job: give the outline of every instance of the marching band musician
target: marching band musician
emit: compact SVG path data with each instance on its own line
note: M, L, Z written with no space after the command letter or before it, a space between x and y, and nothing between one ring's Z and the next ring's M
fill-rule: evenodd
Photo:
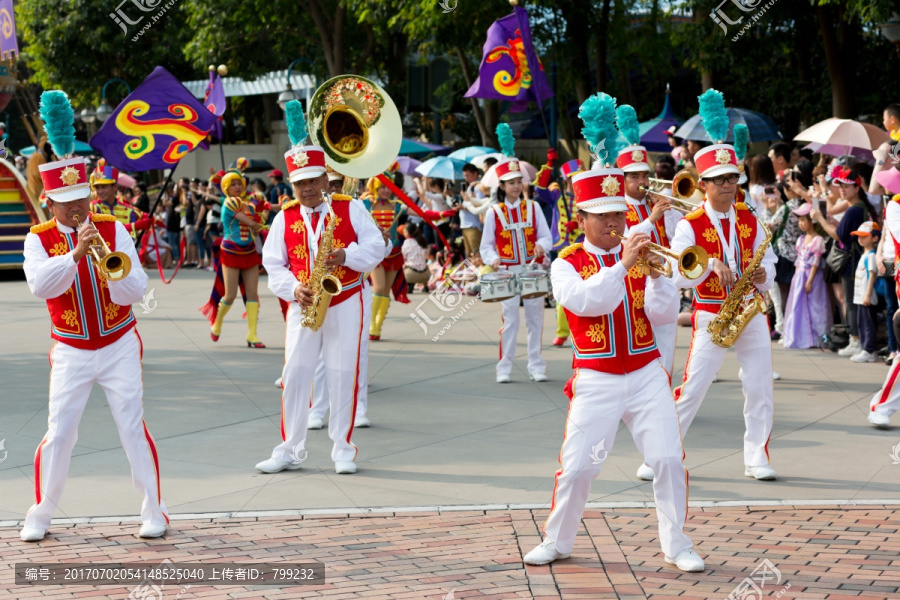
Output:
M142 347L131 305L142 300L149 279L141 267L131 236L113 215L91 214L89 182L84 159L76 157L39 165L52 220L33 227L24 242L24 269L29 288L36 297L46 300L51 320L51 337L56 341L49 355L51 365L48 430L35 453L35 503L28 511L21 534L22 541L42 541L63 492L80 419L95 382L104 389L123 447L130 462L134 487L143 497L140 536L148 539L163 536L169 519L160 492L159 468L155 443L143 419ZM70 142L51 133L50 141L57 156L70 156L74 145L74 125L50 117L69 104L64 92L55 91L42 94L41 111L49 132L71 129ZM90 248L98 244L97 235L103 239L111 252L123 253L131 262L130 272L124 265L114 278L107 279L90 255Z
M637 118L633 108L624 104L617 109L617 121L621 132L630 145L619 152L616 161L617 167L624 172L624 193L628 208L626 219L628 232L634 231L647 234L653 243L666 248L670 247L667 235L664 214L672 206L667 199L657 196L652 207L648 202L648 193L646 189L650 183L649 174L650 170L646 148L637 144L639 137L637 126ZM677 329L677 322L661 324L654 329L662 363L670 377L673 371ZM628 126L633 123L633 127Z
M550 226L552 243L551 250L557 252L583 239L583 233L577 226L572 177L584 169L580 159L573 159L561 165L560 174L565 190L557 182L551 182L552 167L557 157L555 150L548 150L548 161L537 174L534 184L534 193L537 198L553 206L553 218ZM558 347L564 345L569 335L568 325L562 308L557 304L557 329L552 344Z
M666 561L689 573L704 570L704 562L683 530L687 509L687 473L683 465L680 432L668 376L660 361L654 334L658 324L675 322L679 303L677 289L671 281L653 270L648 278L636 263L650 239L645 233L632 232L624 242L611 234L624 232L628 207L623 196L624 174L619 168L595 168L574 177L578 225L585 233L585 241L565 248L551 266L552 287L558 303L564 308L572 335L574 374L564 388L570 402L560 459L561 468L556 474L550 515L543 529L545 540L524 557L525 564L540 565L570 556L593 479L601 473L603 463L611 450L620 420L626 423L640 452L659 474L653 484L660 540Z
M546 248L550 248L550 231L543 213L534 201L522 198L523 184L523 175L517 158L509 156L494 166L499 180L499 186L495 191L498 201L486 215L480 249L481 256L485 264L490 264L495 271L504 266L513 273L521 272L528 263L544 256ZM501 302L503 323L501 331L500 358L496 368L496 382L509 384L516 348L516 341L519 325L519 302L523 301L527 328L528 366L529 379L538 382L547 381L546 363L541 354L541 337L543 326L544 297L522 299L518 294Z
M746 270L766 237L767 231L744 203L734 203L739 173L734 146L721 143L727 132L727 115L717 119L715 102L710 109L708 98L718 95L721 112L726 111L720 93L710 89L701 98L701 111L708 134L717 142L700 150L694 158L700 178L699 186L706 196L702 207L688 214L678 224L671 248L677 253L696 243L706 251L710 257L707 273L691 281L674 272L673 279L680 288L694 288L692 324L692 340L681 386L674 392L683 437L685 436L723 360L727 349L712 342L708 327L728 297L732 286ZM769 464L768 442L772 431L774 410L771 342L765 314L756 314L749 322L734 345L741 368L740 373L745 400L743 411L746 429L744 440L745 475L760 480L775 480L776 472ZM748 276L757 293L763 294L773 285L776 259L770 245L765 251L759 267ZM724 123L724 128L710 126L709 121Z
M152 224L151 218L136 208L122 202L117 193L119 170L106 163L105 159L100 158L90 178L91 186L97 198L91 202L91 213L113 215L125 228L132 238L136 239L137 231L149 229Z
M257 464L256 468L265 473L299 469L306 456L306 441L311 393L320 350L325 367L330 406L329 435L334 442L331 456L338 474L355 473L357 448L351 441L359 394L361 364L368 359L362 352L362 337L365 333L363 289L364 274L374 269L384 259L385 243L381 233L360 202L344 195L331 194L330 202L334 217L321 196L328 187L324 149L319 146L302 144L292 136L293 147L284 155L296 200L286 203L274 220L263 251L263 263L269 275L269 287L275 295L291 303L288 311L283 386L281 427L282 443L275 447L270 458ZM332 218L336 218L332 249L323 262L342 283L342 291L331 299L320 330L302 326L303 309L310 307L317 291L308 286L322 236Z

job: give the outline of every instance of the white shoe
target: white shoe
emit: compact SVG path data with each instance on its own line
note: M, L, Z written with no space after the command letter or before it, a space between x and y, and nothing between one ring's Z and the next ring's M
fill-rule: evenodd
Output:
M161 524L145 523L140 527L139 536L142 538L158 538L163 536L166 531L166 524Z
M280 377L274 382L275 387L280 388L278 389L282 388L282 377Z
M843 357L851 357L857 354L862 350L861 343L858 339L854 340L852 338L847 346L839 350L837 354Z
M758 480L776 480L776 472L770 465L762 465L760 466L745 466L745 476L753 477Z
M852 356L850 360L855 363L872 363L876 362L877 357L874 353L870 353L864 350Z
M645 464L642 464L638 469L636 474L637 478L646 481L652 481L654 478L654 472L652 468Z
M529 377L532 381L537 382L548 382L548 377L543 373L533 372L529 372Z
M559 559L569 558L570 554L563 554L558 551L555 544L552 540L545 539L541 544L537 546L524 557L524 563L531 565L544 565Z
M885 429L890 429L890 417L886 414L875 411L870 411L867 418L870 423L874 425L878 428Z
M302 461L300 462L294 462L290 460L281 460L273 458L270 458L255 465L255 468L261 472L270 474L279 472L283 470L296 470L301 468Z
M309 416L308 421L307 430L319 430L323 428L324 422L322 418Z
M496 382L499 383L509 383L510 381L510 375L508 374L497 374L496 378Z
M370 420L365 415L361 415L356 417L354 424L354 428L366 428L370 427Z
M29 527L23 527L20 533L21 540L27 542L35 542L43 540L48 530Z
M336 474L353 474L357 472L357 467L355 462L348 461L346 462L335 462L335 470Z
M773 371L773 380L780 380L781 378L781 376L777 371Z
M705 566L703 559L692 549L685 549L680 552L673 558L665 557L665 562L669 564L673 564L682 571L687 572L704 572Z

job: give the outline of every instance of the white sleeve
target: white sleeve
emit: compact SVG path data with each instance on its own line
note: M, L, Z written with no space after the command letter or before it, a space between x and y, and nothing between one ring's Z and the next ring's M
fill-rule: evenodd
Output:
M37 234L27 233L24 244L24 260L23 267L29 288L36 297L43 299L52 299L61 295L72 286L76 275L77 265L73 260L72 251L66 254L53 257L49 256L39 238Z
M900 203L892 201L888 202L886 207L885 222L886 226L894 240L900 240Z
M284 238L284 211L278 211L271 225L269 233L264 244L262 261L268 275L268 287L276 296L288 302L295 301L294 292L299 282L289 267L289 261L288 252Z
M689 222L685 218L677 223L675 234L671 241L671 250L679 254L685 250L689 246L695 245L695 240L693 230ZM710 258L707 268L703 275L693 280L682 277L677 268L677 264L672 261L673 273L672 280L677 288L694 288L703 283L710 273L712 265L714 259Z
M115 222L116 237L115 246L117 251L126 254L131 262L131 270L127 277L120 281L108 281L110 297L113 302L121 306L128 306L142 301L144 296L149 278L142 267L136 251L133 239L121 223Z
M656 228L649 218L635 225L630 227L626 227L627 232L644 233L642 234L652 235L652 231Z
M652 326L668 325L676 322L680 306L680 297L677 288L671 279L662 276L655 278L647 276L646 281L646 288L644 309Z
M484 220L484 225L479 250L482 260L485 265L491 265L496 260L500 258L496 250L495 233L495 227L496 221L492 213L488 213Z
M551 266L551 284L556 301L569 311L579 316L598 316L612 313L624 300L625 290L624 279L628 272L620 262L610 268L601 268L599 272L584 280L571 264L563 259L555 259Z
M386 256L386 243L379 229L363 206L357 201L351 201L350 210L350 219L358 240L351 243L345 248L345 260L343 264L354 271L365 273L372 271Z
M537 229L537 237L536 244L541 246L545 253L549 253L552 246L551 234L547 222L540 205L537 201L533 201L532 203Z
M755 286L760 293L765 294L775 283L774 279L776 272L775 266L777 261L777 257L774 252L770 242L762 261L761 266L766 272L766 279L764 283ZM765 232L762 226L757 228L757 235L754 244L754 250L758 248L762 243L765 237Z

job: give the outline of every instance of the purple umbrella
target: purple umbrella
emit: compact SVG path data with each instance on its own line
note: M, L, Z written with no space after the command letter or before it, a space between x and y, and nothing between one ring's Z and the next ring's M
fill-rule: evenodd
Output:
M398 157L391 169L392 170L397 171L405 175L418 175L415 170L423 162L406 156L402 156Z

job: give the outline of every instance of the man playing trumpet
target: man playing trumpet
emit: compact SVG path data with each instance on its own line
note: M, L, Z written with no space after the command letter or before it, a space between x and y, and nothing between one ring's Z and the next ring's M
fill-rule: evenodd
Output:
M131 236L115 216L90 213L90 190L84 158L66 158L39 166L53 220L34 226L26 237L24 269L28 285L34 296L46 300L51 320L51 336L56 342L48 355L51 363L48 430L35 452L35 503L28 511L21 534L22 541L42 541L63 492L72 452L77 439L78 425L94 383L99 383L105 392L122 443L130 463L134 487L143 497L140 537L150 538L163 536L169 519L160 495L159 469L155 444L143 419L142 348L130 304L142 301L148 278L140 266ZM57 156L69 156L74 148L73 123L57 123L50 115L64 113L68 100L63 92L53 91L42 94L41 111L49 133L69 129L72 135L51 136L50 142ZM98 264L107 252L118 253L104 265ZM98 245L98 237L105 241L93 255L92 246ZM129 270L128 261L138 267Z

